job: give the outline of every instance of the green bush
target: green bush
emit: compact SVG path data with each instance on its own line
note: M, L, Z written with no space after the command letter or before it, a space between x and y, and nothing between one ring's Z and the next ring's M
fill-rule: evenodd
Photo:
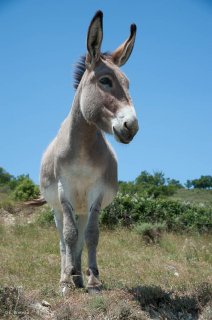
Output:
M145 196L157 198L160 197L165 197L173 195L178 189L183 188L179 181L174 179L166 178L164 173L159 171L152 174L151 174L146 171L142 171L140 175L136 178L134 182L130 184L129 181L125 187L126 190L134 190L134 192L138 192L141 196ZM124 190L122 184L120 190ZM133 192L128 192L131 193Z
M38 216L36 222L38 225L42 226L46 227L44 226L53 225L54 223L54 216L51 210L49 208L47 209L42 210L40 214Z
M4 168L0 167L0 185L7 185L13 178L13 176L7 172Z
M176 184L174 184L171 179L171 183L167 185L155 185L147 182L139 183L136 180L135 184L134 182L127 182L119 181L119 191L123 194L133 195L133 194L137 193L142 197L151 197L155 198L162 197L167 197L173 195L180 187Z
M17 185L13 193L14 198L17 200L25 201L30 200L34 198L38 197L39 193L39 189L28 176L24 176Z
M138 234L142 236L143 240L147 243L158 243L161 238L162 234L166 229L166 227L165 223L158 223L154 224L148 223L140 223L135 225L134 229Z
M124 226L131 226L137 223L165 223L168 231L180 231L194 229L192 230L205 231L209 231L212 227L212 208L201 207L183 203L177 201L157 198L155 199L141 197L137 194L132 195L119 193L111 205L102 210L100 217L100 223L107 226L112 227L119 225Z

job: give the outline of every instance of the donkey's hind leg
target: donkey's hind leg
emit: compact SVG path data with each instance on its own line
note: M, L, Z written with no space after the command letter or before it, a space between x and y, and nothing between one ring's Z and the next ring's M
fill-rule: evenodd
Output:
M98 278L99 278L99 274L96 257L96 252L99 239L99 229L98 220L99 212L101 208L102 197L100 196L92 205L89 212L88 221L85 233L85 239L88 252L88 272L87 270L88 279L87 288L89 293L97 292L101 289L102 285Z

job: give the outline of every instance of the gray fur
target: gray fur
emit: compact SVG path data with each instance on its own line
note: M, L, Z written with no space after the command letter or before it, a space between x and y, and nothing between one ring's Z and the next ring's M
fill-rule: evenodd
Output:
M81 257L83 246L85 240L88 252L88 289L99 289L101 285L96 257L96 253L99 236L98 219L99 211L111 203L118 189L117 178L117 162L116 157L111 147L105 138L103 132L113 134L116 139L123 143L129 143L138 131L138 124L134 108L128 92L128 81L126 77L115 64L111 56L104 56L99 53L102 39L102 13L97 12L90 25L88 33L88 50L86 58L86 69L78 86L71 110L67 117L62 124L58 133L47 149L43 156L40 175L40 183L42 195L53 209L57 228L60 236L61 266L61 288L64 295L68 292L70 286L82 287L83 283L81 264ZM112 87L109 87L100 81L104 77L111 79ZM131 41L128 39L128 47ZM126 49L123 45L126 54Z

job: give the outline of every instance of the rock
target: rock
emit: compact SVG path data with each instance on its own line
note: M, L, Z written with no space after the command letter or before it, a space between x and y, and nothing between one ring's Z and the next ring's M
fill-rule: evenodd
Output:
M52 313L50 309L50 304L48 302L44 301L41 303L37 302L31 304L27 307L30 309L38 315L41 316L45 317L45 319L51 319L52 317ZM45 303L49 304L48 305L48 306L44 306L42 303L44 302Z

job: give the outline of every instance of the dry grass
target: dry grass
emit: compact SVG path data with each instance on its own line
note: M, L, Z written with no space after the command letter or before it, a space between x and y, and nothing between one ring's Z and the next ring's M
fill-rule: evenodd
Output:
M212 237L208 235L195 235L191 236L183 235L165 234L159 245L146 245L137 234L129 230L121 229L113 232L109 231L104 231L100 240L99 261L101 273L104 280L109 288L126 286L130 287L138 285L154 285L159 286L163 289L176 290L192 289L195 286L206 281L211 281L211 266L212 258L210 254L212 247Z
M119 229L112 231L102 230L100 240L98 255L99 267L104 287L103 294L95 296L88 296L84 290L76 290L69 299L63 300L58 293L58 286L60 270L59 245L57 232L53 226L43 227L35 223L29 223L25 225L0 226L0 284L1 288L11 288L23 287L25 295L25 302L47 300L52 306L51 318L60 320L65 319L144 319L198 319L198 314L206 312L203 319L209 319L211 310L209 305L211 298L210 284L212 280L211 258L212 240L212 235L187 235L165 234L159 243L154 245L146 245L140 236L134 232L126 229ZM5 317L5 297L0 295L0 306ZM14 310L16 302L11 299L10 311ZM84 251L83 258L84 271L86 268L86 254ZM25 319L36 319L35 314L29 317ZM17 290L10 289L17 294ZM9 292L6 289L0 292ZM22 304L21 310L25 310Z

